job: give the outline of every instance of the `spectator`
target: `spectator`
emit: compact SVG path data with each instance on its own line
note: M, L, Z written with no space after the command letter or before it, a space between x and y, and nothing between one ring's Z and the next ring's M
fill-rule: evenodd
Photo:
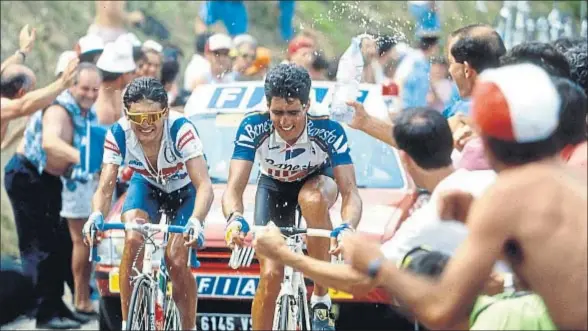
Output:
M401 108L418 107L426 106L427 100L427 96L430 86L430 60L434 55L438 53L438 44L439 36L430 34L432 35L421 35L419 38L419 45L418 50L411 52L411 55L403 58L399 65L395 74L394 82L399 86L399 94L401 101Z
M359 36L361 39L360 43L360 47L363 59L364 65L362 76L362 82L367 83L375 83L375 75L373 69L373 63L377 61L378 53L377 41L372 35L368 34L363 34Z
M292 25L292 21L295 13L295 1L291 0L279 0L278 4L280 12L279 17L279 22L280 32L282 40L287 42L291 40L293 36L294 30Z
M43 88L30 92L35 87L36 81L36 75L27 67L20 64L11 64L7 66L0 75L1 86L0 89L0 141L3 141L10 121L17 118L27 116L35 112L39 109L48 106L55 98L58 95L72 84L75 70L79 60L75 57L69 63L62 77L58 78L55 82Z
M441 112L447 107L451 100L452 94L453 84L449 77L448 69L446 61L442 58L435 57L431 60L430 85L430 90L427 96L428 106Z
M99 122L104 125L110 125L116 122L123 114L122 104L122 92L125 87L135 76L136 66L133 57L133 46L122 38L115 42L107 44L102 54L97 63L98 70L100 69L103 79L95 106Z
M169 106L175 104L177 98L179 93L178 88L176 81L177 76L179 72L180 65L176 57L169 56L164 58L161 70L161 82L165 89L168 94L168 102Z
M56 77L57 78L61 77L63 73L69 62L79 56L78 55L75 51L66 51L62 53L61 53L58 59L54 73Z
M378 38L376 42L378 55L375 61L372 62L372 68L374 75L374 80L376 84L380 84L384 83L387 79L385 72L385 68L392 58L394 52L394 48L396 44L396 40L394 37L387 35L383 35Z
M232 52L233 62L233 71L236 75L235 80L247 80L246 73L247 69L252 65L255 60L256 54L257 44L257 40L250 35L243 34L236 36L233 40L233 44L234 48Z
M566 78L570 79L570 67L566 57L553 46L547 43L535 42L526 42L521 44L516 45L500 58L500 62L501 66L504 66L523 63L532 63L542 68L550 75Z
M560 155L567 164L577 168L584 174L586 174L588 165L587 161L588 155L588 143L586 139L587 130L585 121L588 104L587 98L585 93L578 85L567 79L557 77L553 77L554 84L558 90L562 101L559 126L556 132L556 136L559 140L562 151Z
M91 212L91 198L97 187L97 178L93 177L79 179L62 177L63 184L61 209L60 216L66 219L74 249L68 251L72 254L70 267L73 275L75 290L73 291L74 297L74 308L76 312L84 316L89 317L95 314L90 297L90 285L91 265L89 261L89 248L84 245L81 233L84 224ZM71 124L63 124L63 131L73 133L67 143L77 150L82 150L90 154L89 141L85 141L90 125L97 124L97 118L94 105L98 95L101 79L98 68L88 62L80 65L77 83L71 88L58 96L54 105L48 108L47 112L53 111L52 107L61 108L62 115L67 114ZM81 164L74 165L80 172L88 170L81 168Z
M327 80L327 73L330 64L324 56L323 52L317 51L314 55L314 59L312 63L311 68L309 72L310 76L313 81L318 80Z
M473 24L458 29L451 33L447 45L447 56L449 67L449 73L457 86L461 100L448 107L443 113L446 118L450 118L457 113L469 114L470 104L470 98L473 87L478 75L485 69L498 67L500 63L500 57L506 53L506 49L500 35L490 26L482 24ZM456 128L451 128L454 133Z
M104 48L104 43L101 38L95 35L88 35L81 38L78 42L75 47L76 52L78 55L81 63L86 62L96 64Z
M292 40L289 44L287 52L287 59L281 63L293 63L303 67L307 70L310 70L312 64L313 58L313 53L315 50L315 44L313 40L307 37L302 36L298 36Z
M429 1L408 1L408 6L410 14L412 15L416 22L415 27L416 31L432 32L437 33L440 31L440 21L437 12L435 1L427 0Z
M121 1L97 0L95 3L96 14L94 22L89 28L87 34L90 35L95 35L101 38L105 44L116 41L115 40L119 37L127 32L126 25L131 24L136 24L144 21L144 15L139 11L127 12L125 9L126 1Z
M147 40L142 46L142 57L138 60L139 64L137 69L139 77L143 76L147 77L151 77L156 79L160 79L161 72L162 58L163 47L158 43L151 40Z
M187 67L184 74L184 83L183 88L187 91L192 91L195 83L195 80L199 77L207 75L210 71L210 63L205 55L205 50L208 39L212 34L208 32L206 32L196 36L195 49L195 53L192 58Z
M256 57L253 63L246 71L246 76L251 80L264 80L268 70L271 63L271 52L268 48L262 47L257 47L256 53Z
M210 63L210 72L204 73L195 80L191 90L192 90L197 86L201 84L220 83L227 83L235 81L235 74L231 71L232 67L232 62L229 55L232 48L233 47L231 38L225 34L218 33L211 36L208 40L206 46L206 56Z
M327 71L327 79L330 81L336 81L336 77L338 68L338 65L340 58L336 58L330 61L329 62L329 67Z
M13 208L19 241L19 247L25 272L35 281L39 305L36 314L37 328L64 329L80 327L80 322L88 322L87 317L70 311L62 300L65 276L65 270L61 267L69 261L59 242L60 214L62 203L62 184L60 176L71 176L72 171L81 161L79 150L71 146L72 137L78 134L74 129L74 115L87 114L95 99L100 83L99 71L92 64L81 64L76 72L72 90L63 92L58 98L56 104L36 113L30 120L25 133L25 142L23 148L16 153L5 167L5 187ZM42 192L42 194L31 194L31 192Z
M206 1L201 5L200 14L200 18L208 28L220 20L223 22L228 34L232 37L246 33L248 21L247 12L245 5L243 1Z
M561 37L553 42L553 47L557 50L562 53L564 53L569 50L569 49L574 47L580 43L584 41L580 39L573 39L566 37Z

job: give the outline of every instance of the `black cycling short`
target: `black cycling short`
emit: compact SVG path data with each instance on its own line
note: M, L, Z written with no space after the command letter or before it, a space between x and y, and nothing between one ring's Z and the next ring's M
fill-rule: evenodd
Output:
M255 206L254 219L255 225L266 225L270 220L280 227L293 226L297 225L296 220L296 211L298 207L298 194L306 181L319 175L323 175L334 179L332 167L328 166L324 167L305 178L299 181L289 182L283 182L261 174L258 181L255 202Z

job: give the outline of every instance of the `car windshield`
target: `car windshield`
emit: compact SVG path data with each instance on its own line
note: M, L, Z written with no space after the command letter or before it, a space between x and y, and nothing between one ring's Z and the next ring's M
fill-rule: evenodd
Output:
M406 185L398 162L397 155L393 148L378 140L360 131L347 127L345 127L351 152L351 156L355 167L357 185L361 188L402 188ZM242 117L240 114L223 114L219 115L196 115L191 118L197 129L204 146L204 150L209 168L209 173L214 183L226 183L228 178L229 166L233 150L236 131ZM255 163L248 182L254 184L259 174L258 162Z

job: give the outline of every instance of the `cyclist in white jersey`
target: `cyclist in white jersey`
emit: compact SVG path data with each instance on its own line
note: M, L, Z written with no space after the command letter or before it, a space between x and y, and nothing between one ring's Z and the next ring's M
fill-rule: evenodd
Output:
M293 64L280 64L269 72L265 81L265 94L269 111L249 114L242 121L236 135L235 146L230 166L227 189L223 197L222 205L224 214L227 218L226 238L229 246L240 245L249 227L243 216L243 193L248 181L255 157L259 160L261 172L257 187L254 217L255 225L265 225L271 220L279 226L295 226L295 214L298 207L310 228L332 229L328 211L335 201L339 190L342 197L342 224L333 231L336 236L340 231L354 229L360 220L362 203L356 186L355 173L345 132L340 124L325 117L316 117L308 115L311 81L308 72L301 67ZM283 276L283 266L277 262L258 256L261 268L259 285L252 306L253 330L271 330L275 304ZM326 288L315 284L311 300L313 330L334 330L334 324L329 312L331 302ZM329 261L329 240L313 238L307 238L309 256L325 261ZM332 253L338 253L338 247Z
M202 145L194 125L183 116L169 112L166 92L160 82L154 78L143 77L133 80L127 88L123 97L125 116L112 126L107 134L104 149L103 166L99 186L93 198L93 213L84 227L85 237L89 240L87 234L93 223L109 211L119 167L123 162L134 170L123 207L121 218L123 222L157 222L164 211L172 224L184 226L188 224L194 231L196 238L186 243L178 236L170 236L165 255L165 261L172 283L179 289L172 294L179 309L183 330L195 329L196 305L196 282L187 264L188 253L187 246L203 246L203 222L209 211L213 198L212 185L208 173ZM135 232L127 232L120 269L120 281L123 327L125 329L131 290L130 281L132 263L143 241L142 234Z

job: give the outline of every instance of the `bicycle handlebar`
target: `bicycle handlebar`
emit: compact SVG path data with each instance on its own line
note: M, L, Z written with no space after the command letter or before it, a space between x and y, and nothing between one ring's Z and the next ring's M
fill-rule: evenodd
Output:
M193 231L188 225L184 226L180 226L163 224L159 224L145 223L141 224L137 223L129 223L115 222L107 223L102 219L98 219L95 223L90 232L91 236L90 247L90 262L99 262L100 258L97 251L98 250L97 246L93 242L96 234L96 230L102 232L110 230L122 230L129 231L136 230L141 232L152 233L158 232L180 234L188 233L191 240L193 237ZM188 260L187 265L189 268L192 264L192 247L189 247L188 254ZM195 261L194 265L198 268L199 263L195 256Z
M316 237L331 238L331 230L321 229L309 228L303 229L305 228L287 227L278 227L281 233L286 236L291 236L303 234L309 237ZM267 227L265 226L256 226L258 225L252 227L253 233L261 231Z

